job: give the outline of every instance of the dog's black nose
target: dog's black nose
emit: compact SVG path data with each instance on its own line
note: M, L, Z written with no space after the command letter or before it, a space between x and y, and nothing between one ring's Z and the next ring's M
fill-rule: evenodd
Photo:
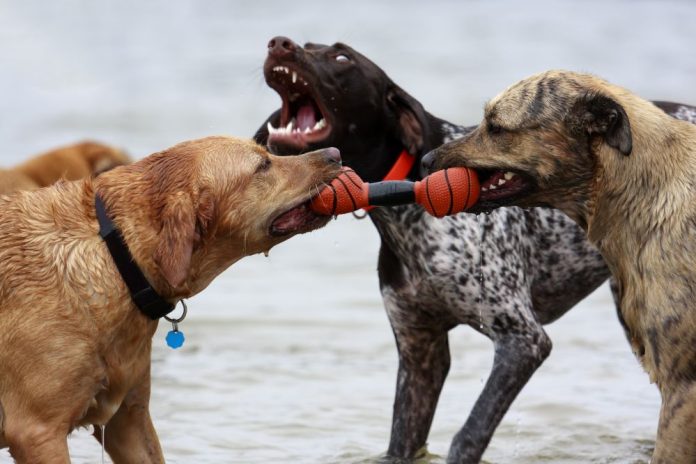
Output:
M290 39L286 37L282 36L278 36L271 39L268 44L268 53L273 56L280 57L287 55L294 52L298 48L297 44Z
M424 156L421 161L421 174L424 176L428 175L434 163L435 158L434 151L431 151Z
M321 150L325 160L329 163L341 164L342 161L340 151L336 148L330 147Z

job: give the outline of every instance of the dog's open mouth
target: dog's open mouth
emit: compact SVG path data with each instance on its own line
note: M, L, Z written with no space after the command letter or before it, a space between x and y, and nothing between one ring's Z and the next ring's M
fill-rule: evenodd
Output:
M276 217L271 223L269 230L269 234L276 237L305 232L315 229L325 224L331 217L316 214L311 210L310 205L311 200L307 200L299 205L287 210Z
M527 176L522 173L504 170L493 170L477 169L481 188L478 202L482 207L489 203L497 205L506 204L512 204L518 199L532 192L534 188L534 184Z
M275 127L269 122L267 126L269 134L268 142L285 145L300 149L306 148L309 144L318 142L327 138L331 131L331 126L327 117L328 113L320 100L316 95L312 86L299 70L287 65L276 64L265 68L265 75L268 85L278 92L282 100L281 116L279 126Z

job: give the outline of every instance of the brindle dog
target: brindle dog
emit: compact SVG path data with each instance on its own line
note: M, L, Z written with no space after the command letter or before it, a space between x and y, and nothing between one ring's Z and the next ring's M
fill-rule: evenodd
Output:
M450 462L478 462L498 425L516 396L551 350L551 343L542 326L554 321L608 278L609 272L598 252L586 241L583 231L560 212L549 209L522 210L515 208L497 211L484 217L464 214L439 220L429 216L418 205L374 209L369 213L382 238L378 270L382 295L396 339L399 362L391 435L388 456L412 459L425 445L439 396L450 365L448 330L463 323L488 336L495 343L495 360L491 374L466 423L453 440ZM472 129L455 125L428 114L419 102L399 87L374 63L348 46L340 43L329 46L308 43L303 47L284 37L271 39L264 68L267 83L281 95L282 105L262 126L254 138L277 153L290 154L330 146L340 147L344 163L354 168L365 181L381 181L405 148L419 160L425 153L447 141L463 136ZM420 180L418 162L408 175L410 180Z
M655 105L594 76L563 71L550 71L526 79L509 88L486 104L484 121L464 139L440 147L424 159L424 165L433 169L462 164L478 170L482 179L482 190L478 210L489 210L501 206L517 205L526 207L548 205L561 209L583 227L589 238L601 251L618 283L621 313L631 345L652 380L657 383L662 399L655 451L651 462L655 464L696 463L696 241L696 126L669 117ZM696 111L690 107L673 108L692 122L696 121ZM508 180L501 188L489 189L500 175Z

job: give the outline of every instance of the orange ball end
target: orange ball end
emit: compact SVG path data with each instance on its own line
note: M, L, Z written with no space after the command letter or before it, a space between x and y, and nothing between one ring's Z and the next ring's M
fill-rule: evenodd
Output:
M344 167L343 172L328 185L321 190L318 195L311 200L310 207L315 213L326 215L336 215L348 213L359 209L368 206L368 184L364 183L352 169Z
M480 191L479 181L476 172L470 168L451 168L434 172L415 185L416 202L422 205L429 214L439 218L461 212L470 208L477 202Z

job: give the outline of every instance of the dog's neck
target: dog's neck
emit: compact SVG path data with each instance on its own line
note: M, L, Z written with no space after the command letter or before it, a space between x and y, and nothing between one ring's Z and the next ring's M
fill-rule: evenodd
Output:
M159 234L163 224L152 214L157 214L157 208L161 209L163 205L152 205L152 188L145 173L147 169L137 165L131 165L120 169L118 183L112 182L110 173L105 173L96 179L94 189L103 199L109 216L121 233L126 244L136 263L152 287L164 298L171 302L190 297L201 291L222 271L244 256L243 250L237 246L217 244L214 237L206 238L205 243L200 242L192 254L187 276L183 282L175 287L171 285L153 258L162 240ZM207 252L202 253L198 248ZM213 253L211 249L219 252Z
M676 120L646 102L637 99L626 106L633 128L633 149L631 155L625 156L604 145L597 157L598 162L593 197L586 219L589 239L598 246L614 273L627 274L630 268L639 268L643 253L668 242L678 242L686 239L688 224L693 218L693 180L696 176L696 152L692 143L696 138L696 126ZM657 259L650 255L651 266L669 265L668 256ZM666 250L676 250L681 248L666 246ZM630 256L634 262L627 262L625 256Z

